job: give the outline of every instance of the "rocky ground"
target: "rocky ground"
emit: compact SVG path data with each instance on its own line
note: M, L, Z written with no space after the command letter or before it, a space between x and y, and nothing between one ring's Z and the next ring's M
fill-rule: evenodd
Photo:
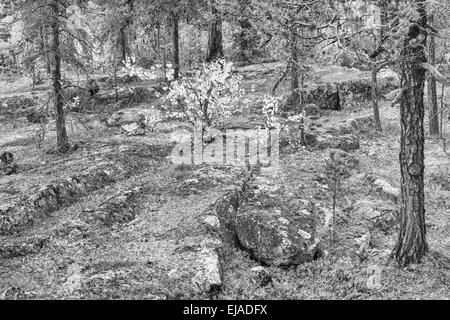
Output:
M185 298L230 299L448 299L450 295L449 158L443 150L441 141L427 139L426 168L427 223L430 252L423 264L400 270L389 257L396 239L399 183L398 152L399 123L398 110L389 106L389 101L382 102L383 133L375 132L369 103L365 100L365 77L354 70L317 70L319 77L311 86L310 96L321 95L328 102L340 94L340 111L321 109L318 116L311 117L309 128L309 147L298 147L294 130L281 132L280 168L174 165L168 158L174 145L172 131L186 124L175 122L161 122L143 133L141 123L150 116L160 116L165 84L136 82L132 79L124 80L119 91L121 95L117 103L115 89L104 79L94 104L87 104L85 110L69 115L69 133L76 147L65 156L51 152L55 137L51 123L47 128L45 137L40 140L41 124L27 122L28 105L22 101L27 89L19 86L11 93L2 93L0 152L9 151L15 155L18 166L17 174L0 177L0 294L7 299L79 298L84 299L181 299ZM267 91L269 77L275 78L279 65L275 63L263 67L246 67L238 70L245 76L245 87L255 86L254 96ZM249 105L239 123L248 128L262 120L257 115L258 105ZM387 74L385 90L391 91L396 82ZM335 179L335 171L339 169L339 179ZM16 103L25 108L13 108Z

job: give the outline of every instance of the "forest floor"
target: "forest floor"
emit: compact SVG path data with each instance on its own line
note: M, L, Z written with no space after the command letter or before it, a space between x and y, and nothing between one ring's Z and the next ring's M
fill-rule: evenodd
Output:
M7 213L8 206L33 202L53 209L9 219L2 216L0 243L0 295L7 299L181 299L185 298L258 299L450 299L450 157L443 151L442 141L426 138L426 212L427 236L430 252L422 264L401 269L388 257L396 241L396 226L372 232L364 257L357 253L360 246L358 240L368 232L361 222L368 211L398 212L398 203L374 189L373 180L379 178L398 188L400 184L398 157L400 128L398 109L390 108L388 100L380 104L384 133L370 131L359 133L360 149L351 152L359 162L357 169L341 183L334 220L334 233L324 238L325 255L320 259L294 267L282 268L262 266L245 252L220 240L211 220L214 203L235 188L246 173L242 167L175 165L168 158L174 145L172 133L184 123L163 122L145 136L128 136L117 131L106 129L100 122L109 109L102 108L103 115L77 115L93 125L89 130L74 116L68 116L69 135L78 148L63 156L51 151L55 141L54 131L50 128L39 149L36 136L39 126L17 118L12 126L9 116L1 120L8 124L0 127L0 152L11 151L19 162L18 174L0 177L0 210ZM325 211L332 209L332 194L324 181L325 165L331 151L312 148L282 149L279 180L301 198L310 200ZM372 114L370 103L366 102L340 112L327 111L318 119L313 121L317 127L332 128L342 121ZM55 203L45 203L38 195L74 178L87 182L82 187L69 189L69 196L57 194ZM260 75L262 65L241 70L247 74L246 87L255 86L255 95L264 94L272 83ZM371 290L367 283L375 269L381 272L381 286ZM243 122L253 123L260 120L252 106ZM19 86L1 95L27 94L27 88ZM164 104L159 99L136 106L143 109ZM331 69L332 77L345 77L346 71ZM268 72L278 69L278 64L271 64ZM355 77L355 71L348 71L347 77ZM221 290L210 290L220 284Z

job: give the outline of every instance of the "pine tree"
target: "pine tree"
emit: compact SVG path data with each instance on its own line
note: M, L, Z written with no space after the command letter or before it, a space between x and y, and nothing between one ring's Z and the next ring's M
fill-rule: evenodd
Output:
M427 61L425 51L427 39L427 16L425 4L422 0L413 1L419 16L418 20L411 23L401 51L401 85L403 94L400 106L401 130L401 148L400 153L401 185L400 229L397 243L394 252L396 260L402 267L412 263L420 263L428 250L426 235L424 197L424 90L426 70L421 65Z

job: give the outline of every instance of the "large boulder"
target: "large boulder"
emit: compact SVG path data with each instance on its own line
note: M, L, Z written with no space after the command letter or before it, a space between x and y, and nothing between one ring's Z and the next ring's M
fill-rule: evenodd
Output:
M337 84L331 83L327 83L318 86L312 89L307 89L303 90L303 96L305 104L315 104L321 109L325 110L329 110L340 111L342 107L339 94L339 88Z
M311 261L317 257L318 247L320 240L317 236L316 229L316 221L315 214L310 210L305 209L301 202L296 199L289 199L281 205L279 200L280 196L275 194L269 194L262 192L240 208L235 219L235 225L236 235L240 246L249 252L255 259L268 265L277 266L286 266L297 265L306 262Z
M350 134L367 133L371 131L375 130L375 122L373 116L363 116L359 117L353 118L343 122L338 125L338 130L340 134Z
M356 202L353 206L352 215L359 217L365 223L367 228L373 233L378 230L386 233L392 230L398 222L398 217L397 208L386 202L382 201L376 201L364 199Z
M149 103L151 100L161 96L163 91L158 87L139 87L125 88L121 87L116 90L114 89L99 92L92 97L93 102L96 104L105 105L115 103L119 101L124 105L136 104L143 103Z
M357 136L353 134L347 134L339 136L336 136L332 134L325 134L318 137L317 147L320 149L339 149L348 152L360 149L360 144L359 140Z
M137 107L135 108L130 108L121 110L116 112L108 119L106 121L107 126L112 127L116 127L121 128L122 132L126 133L129 135L144 135L147 128L153 128L161 119L161 112L155 109L151 108L141 108Z
M117 85L119 86L126 85L132 83L141 81L141 79L136 75L130 76L132 75L126 74L124 75L119 75L115 77L113 76L106 76L95 79L97 80L95 81L101 85L106 86L109 88L113 88Z
M114 126L118 127L126 125L136 124L140 124L144 122L145 120L145 116L141 113L136 110L132 109L128 109L130 110L121 110L113 114L107 121L107 125L111 127L115 127Z

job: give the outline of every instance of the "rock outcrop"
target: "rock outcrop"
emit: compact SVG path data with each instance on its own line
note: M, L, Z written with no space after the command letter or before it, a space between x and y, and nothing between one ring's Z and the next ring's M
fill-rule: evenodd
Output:
M316 104L321 110L328 110L339 111L343 109L348 105L354 102L363 102L371 99L372 87L370 76L360 76L355 79L333 79L322 82L322 83L310 85L302 90L303 96L303 102L307 104ZM385 74L381 73L378 78L379 93L382 95L386 94L396 89L399 85L399 81L397 77L389 73Z

